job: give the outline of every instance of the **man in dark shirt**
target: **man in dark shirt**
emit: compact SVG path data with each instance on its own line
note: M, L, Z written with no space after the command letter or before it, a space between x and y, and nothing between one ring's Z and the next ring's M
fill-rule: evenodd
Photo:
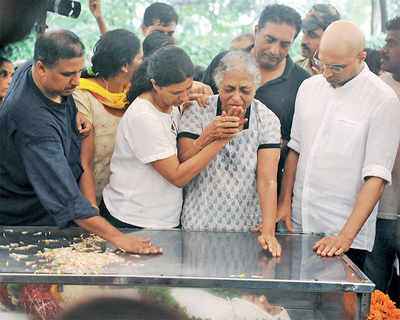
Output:
M145 253L158 253L162 250L150 244L149 239L143 239L122 233L109 224L106 220L98 215L98 209L83 196L78 187L78 182L83 170L80 163L80 140L76 122L76 107L71 94L79 82L80 75L84 65L84 46L76 35L69 31L61 30L44 34L35 42L34 61L30 61L18 69L12 81L0 112L0 225L55 225L64 228L73 222L87 230L97 234L113 243L117 247L127 251Z
M263 85L257 90L255 98L259 100L277 115L281 123L281 128L283 144L278 172L278 185L280 185L281 177L287 152L286 145L290 138L290 134L294 110L295 101L298 89L303 81L310 76L308 72L295 64L289 56L288 52L293 42L297 36L301 28L301 16L293 9L284 5L275 4L266 6L261 15L255 30L255 42L253 47L246 48L255 58L259 66L261 72ZM218 92L213 79L213 74L221 59L229 51L225 51L217 55L213 60L205 72L203 78L203 83L210 85L215 94Z

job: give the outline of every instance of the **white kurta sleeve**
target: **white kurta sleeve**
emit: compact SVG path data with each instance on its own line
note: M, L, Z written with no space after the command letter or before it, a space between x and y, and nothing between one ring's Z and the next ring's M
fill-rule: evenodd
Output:
M389 98L375 111L370 120L371 121L368 133L365 160L362 170L362 178L364 179L369 176L379 177L385 180L390 184L391 182L391 173L399 144L400 134L400 103L395 96Z

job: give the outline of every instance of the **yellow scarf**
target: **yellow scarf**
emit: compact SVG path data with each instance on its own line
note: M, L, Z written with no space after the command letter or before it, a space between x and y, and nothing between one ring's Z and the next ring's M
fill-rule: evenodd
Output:
M94 97L101 103L111 108L118 109L123 109L129 103L127 99L126 95L129 89L129 87L125 89L122 93L112 93L102 87L94 81L84 78L80 78L80 84L77 89L87 90L91 92Z

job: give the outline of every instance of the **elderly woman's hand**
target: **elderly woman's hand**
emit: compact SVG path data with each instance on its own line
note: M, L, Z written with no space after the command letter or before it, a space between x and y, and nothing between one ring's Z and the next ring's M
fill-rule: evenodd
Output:
M225 140L231 140L236 134L242 130L242 125L247 122L247 119L242 119L245 112L242 108L234 107L227 112L223 111L221 116L216 116L212 122L208 124L204 130L203 129L202 135L207 144L213 141L218 139Z
M269 251L273 257L280 257L281 255L281 247L278 241L274 235L268 235L263 233L259 236L258 237L258 241L262 248Z

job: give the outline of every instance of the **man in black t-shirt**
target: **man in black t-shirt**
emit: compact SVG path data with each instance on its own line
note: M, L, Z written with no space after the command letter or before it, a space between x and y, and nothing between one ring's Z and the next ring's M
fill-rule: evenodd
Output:
M65 29L44 34L35 42L34 59L18 69L12 81L0 112L0 225L20 226L37 225L66 227L73 222L87 230L96 234L113 243L116 247L129 251L147 254L161 252L160 248L150 245L150 240L124 234L98 215L98 209L86 199L80 191L78 183L83 170L80 161L81 144L75 119L77 111L71 94L79 83L80 75L84 65L84 46L75 34Z
M293 9L284 5L275 4L266 6L261 15L255 29L255 41L254 46L244 49L251 53L255 58L259 66L262 77L262 86L257 89L255 98L259 100L277 115L281 123L281 129L283 144L281 154L281 158L278 171L278 185L280 185L281 177L287 152L286 145L290 138L290 134L294 110L295 101L298 89L303 81L311 75L308 72L295 64L289 56L288 52L293 42L301 29L301 16ZM210 85L216 94L218 91L213 80L213 73L222 58L228 51L217 54L205 72L203 78L203 83Z

